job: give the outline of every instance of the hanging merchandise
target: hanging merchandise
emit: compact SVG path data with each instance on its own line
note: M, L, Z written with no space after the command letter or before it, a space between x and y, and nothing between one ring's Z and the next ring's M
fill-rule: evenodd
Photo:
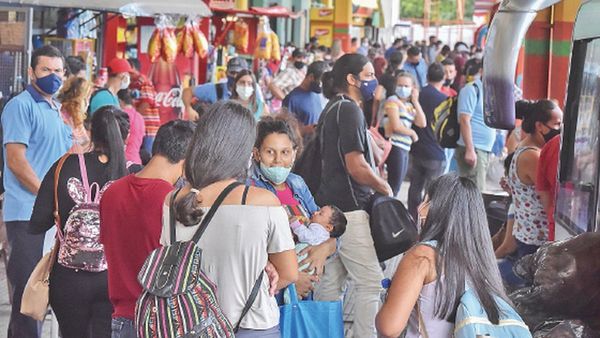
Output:
M155 62L160 58L162 46L161 31L159 28L156 28L152 34L149 41L148 46L148 50L147 52L151 62L153 63Z
M199 25L195 22L193 22L192 27L192 33L194 45L196 51L199 55L202 58L206 57L208 53L208 42L205 35L204 35L200 29Z
M235 23L234 32L234 44L238 53L244 54L248 53L249 35L249 27L247 23L242 20Z
M175 34L175 27L168 27L163 30L162 37L162 55L163 59L169 63L173 63L177 56L177 49L178 51L177 40Z
M178 53L182 54L187 58L192 58L194 53L194 39L192 31L193 29L191 22L188 20L184 26L177 35Z
M272 49L272 32L269 23L268 18L265 16L261 17L259 22L256 42L256 46L254 56L259 59L263 59L267 60L271 59Z
M281 50L279 40L277 35L275 32L271 32L271 41L272 39L271 46L272 49L271 54L271 59L277 61L277 62L281 60Z

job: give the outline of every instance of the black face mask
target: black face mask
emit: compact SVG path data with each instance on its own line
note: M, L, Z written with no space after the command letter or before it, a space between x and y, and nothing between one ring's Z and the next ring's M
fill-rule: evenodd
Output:
M451 85L452 85L452 80L448 79L446 80L445 81L443 86L448 87Z
M314 80L310 85L310 90L315 93L320 94L318 93L322 93L322 86L320 82L315 82Z
M553 138L561 133L561 130L559 129L549 128L551 127L545 126L547 127L551 130L547 133L542 135L545 141L545 143L547 143Z
M295 61L294 63L294 67L300 70L301 69L305 67L305 63L301 61Z

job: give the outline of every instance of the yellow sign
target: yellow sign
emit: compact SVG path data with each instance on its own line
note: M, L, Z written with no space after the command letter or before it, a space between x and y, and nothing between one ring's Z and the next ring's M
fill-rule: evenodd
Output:
M322 45L330 47L332 46L333 38L333 24L313 22L311 23L310 34L311 37L317 37L319 46Z
M310 13L310 19L313 21L326 21L330 22L334 21L334 9L332 8L311 8Z

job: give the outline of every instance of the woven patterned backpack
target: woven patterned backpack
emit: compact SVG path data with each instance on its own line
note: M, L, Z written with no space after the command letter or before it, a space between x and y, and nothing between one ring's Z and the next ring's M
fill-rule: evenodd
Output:
M244 307L240 318L234 328L220 309L216 296L216 286L201 270L202 250L197 244L219 206L230 192L241 183L235 182L228 186L218 197L202 221L191 241L183 242L176 242L175 221L173 206L178 190L171 196L170 211L170 245L156 249L147 258L138 275L138 280L144 289L136 304L135 321L138 337L151 338L201 338L234 337L241 321L249 310L257 295L262 282L264 271L260 274ZM242 204L245 204L248 187L245 188Z

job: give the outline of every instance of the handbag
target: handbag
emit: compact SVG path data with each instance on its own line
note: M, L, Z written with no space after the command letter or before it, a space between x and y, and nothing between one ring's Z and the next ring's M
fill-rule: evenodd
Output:
M40 321L44 319L47 312L49 301L49 276L55 261L59 245L58 239L49 253L43 256L37 264L31 274L25 286L21 301L21 306L20 310L21 314L28 316L36 320ZM55 223L57 227L61 224L58 203L58 184L60 173L64 163L70 154L67 153L61 157L57 165L54 176L54 211Z
M344 325L342 313L342 301L299 301L297 295L295 285L291 284L287 289L290 295L290 303L280 306L280 329L282 338L344 338Z

